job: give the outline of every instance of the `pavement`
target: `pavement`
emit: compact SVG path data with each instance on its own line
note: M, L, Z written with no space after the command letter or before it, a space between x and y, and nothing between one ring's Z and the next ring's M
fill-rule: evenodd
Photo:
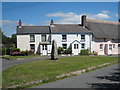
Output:
M118 68L118 64L115 64L113 65L99 69L89 72L84 73L77 76L75 76L64 79L53 82L47 83L48 84L43 84L39 86L31 87L34 88L119 88L119 90L120 90L120 64Z

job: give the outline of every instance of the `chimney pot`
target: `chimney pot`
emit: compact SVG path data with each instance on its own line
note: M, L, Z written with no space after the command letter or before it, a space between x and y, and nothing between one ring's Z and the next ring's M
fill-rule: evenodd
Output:
M50 25L53 25L54 23L53 19L52 21L51 19Z
M19 19L18 24L19 28L23 27L22 26L22 21L20 20Z

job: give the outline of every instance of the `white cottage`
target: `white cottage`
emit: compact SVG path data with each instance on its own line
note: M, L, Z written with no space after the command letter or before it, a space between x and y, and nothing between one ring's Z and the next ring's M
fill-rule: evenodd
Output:
M72 49L72 54L74 55L78 55L82 49L88 49L92 52L96 52L100 55L120 54L120 52L118 52L120 48L120 40L118 36L118 29L119 23L117 22L112 22L97 20L87 19L85 15L83 15L81 19L81 24L55 24L53 20L52 19L49 26L22 26L22 23L20 19L17 28L17 48L19 48L22 50L33 50L42 54L43 55L50 55L51 53L51 42L55 39L57 43L57 47L62 47L65 49L69 48L70 46Z
M17 28L17 48L20 48L22 50L33 50L42 54L43 55L49 55L51 52L51 42L52 40L56 40L57 44L57 47L63 47L65 49L72 47L72 54L74 55L78 55L82 49L91 49L91 45L92 35L91 31L88 30L81 25L79 24L54 24L54 21L52 20L51 19L50 26L22 26L22 23L20 19Z

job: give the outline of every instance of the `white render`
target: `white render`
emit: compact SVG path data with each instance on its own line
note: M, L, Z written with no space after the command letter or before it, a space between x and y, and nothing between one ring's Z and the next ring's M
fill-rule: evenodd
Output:
M68 49L71 44L72 46L72 54L74 55L78 55L80 52L81 48L81 44L84 43L85 43L85 49L91 49L91 44L90 46L92 35L90 34L65 34L63 35L67 35L67 41L65 42L62 41L62 34L51 34L51 42L53 40L55 40L57 43L57 47L62 47L62 44L67 44L67 47ZM39 52L43 55L50 55L51 51L51 47L52 47L51 43L47 44L47 50L43 50L43 45L45 45L40 43L42 43L41 40L41 35L43 34L34 34L35 36L35 42L30 42L30 35L17 35L17 48L19 48L22 50L20 51L30 50L30 44L35 44L35 52ZM79 46L78 51L77 49L77 53L75 49L74 51L74 44L78 44ZM85 35L85 42L81 42L81 35ZM47 35L47 40L48 42L48 37L50 36L48 33Z

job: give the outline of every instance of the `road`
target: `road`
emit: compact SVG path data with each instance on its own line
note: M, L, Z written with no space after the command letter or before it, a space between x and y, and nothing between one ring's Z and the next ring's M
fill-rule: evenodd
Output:
M26 59L20 60L12 60L2 59L2 70L4 70L10 67L20 64L27 62L34 61L42 60L46 59L50 59L50 57L48 55L47 57L33 58Z
M34 88L118 88L118 86L120 90L120 82L119 84L120 80L120 68L118 68L118 64L115 64L113 65L99 69L89 72L81 74L80 75L71 77L57 81L48 83L47 84L43 84L39 86L33 87Z

